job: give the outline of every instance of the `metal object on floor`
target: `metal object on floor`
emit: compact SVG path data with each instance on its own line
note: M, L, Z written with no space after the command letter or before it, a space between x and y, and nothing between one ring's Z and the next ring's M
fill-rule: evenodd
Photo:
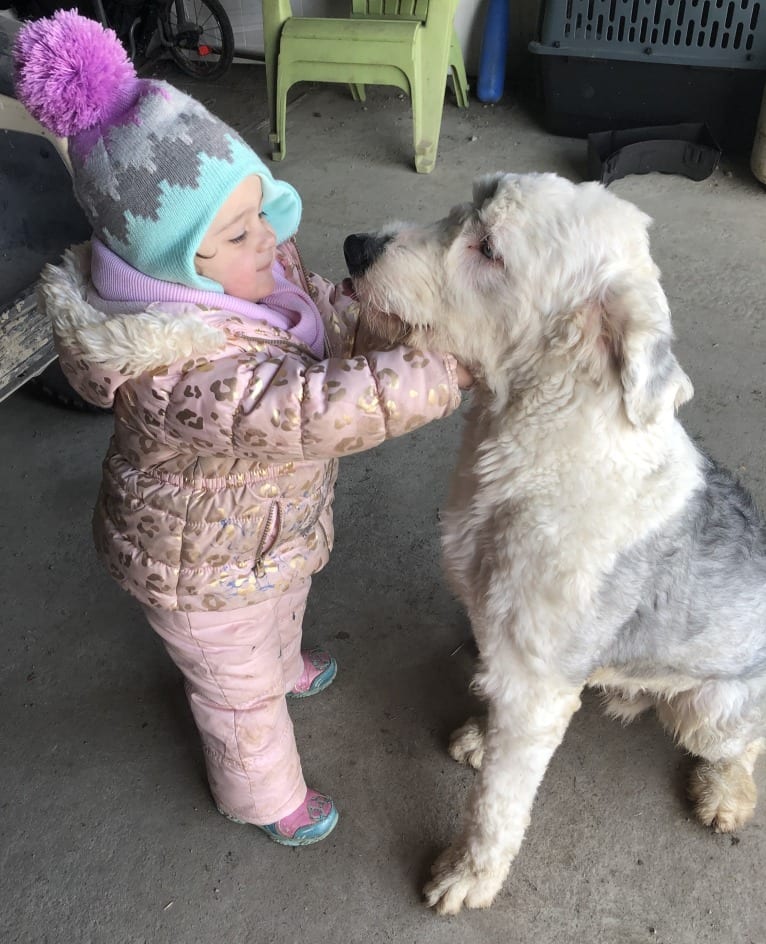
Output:
M708 178L718 165L722 151L705 124L687 123L675 125L602 132L588 135L588 169L590 177L607 185L613 181L632 174L659 173L679 174L696 181Z

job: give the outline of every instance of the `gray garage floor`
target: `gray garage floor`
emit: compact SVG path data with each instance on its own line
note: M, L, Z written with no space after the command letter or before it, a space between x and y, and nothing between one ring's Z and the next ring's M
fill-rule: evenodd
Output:
M330 645L341 666L336 684L320 698L294 705L293 716L309 781L334 795L342 820L332 838L308 850L287 850L215 813L205 785L201 756L178 676L133 604L103 574L90 548L89 521L111 418L70 412L20 393L0 404L0 598L4 602L0 640L0 806L0 941L58 944L289 944L534 942L538 944L765 944L763 871L766 860L766 802L748 828L734 836L714 836L693 821L683 794L688 762L648 716L626 730L602 717L596 695L587 696L542 784L524 846L493 909L441 920L424 908L419 893L432 859L454 834L474 776L446 755L448 733L475 705L467 691L472 669L468 626L439 575L438 513L462 424L460 415L343 463L337 501L337 550L314 586L305 631L308 641ZM678 356L695 383L696 397L682 412L687 427L714 456L734 468L766 507L766 324L764 303L766 191L737 163L728 162L705 182L655 175L625 179L612 186L654 216L653 246L674 315ZM366 108L352 102L344 89L327 86L299 96L288 113L288 159L273 169L296 185L306 201L300 243L308 265L337 279L344 275L340 245L345 234L397 217L434 218L469 196L472 176L489 170L556 171L579 180L584 172L584 142L547 136L510 98L492 109L473 101L467 114L447 102L437 167L429 177L412 171L409 104L395 93L376 92ZM199 87L199 94L265 154L264 89L259 67L243 66L220 86ZM766 787L766 763L757 778Z

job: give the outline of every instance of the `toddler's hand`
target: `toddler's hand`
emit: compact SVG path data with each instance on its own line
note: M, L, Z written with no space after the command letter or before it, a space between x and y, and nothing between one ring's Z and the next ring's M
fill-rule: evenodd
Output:
M473 386L475 379L473 375L469 371L462 363L458 362L457 365L457 375L459 388L462 390L468 390Z

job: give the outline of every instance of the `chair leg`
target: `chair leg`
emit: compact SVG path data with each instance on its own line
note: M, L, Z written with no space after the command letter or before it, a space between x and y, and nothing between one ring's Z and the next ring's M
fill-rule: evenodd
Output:
M353 100L356 101L362 102L366 101L366 90L364 84L356 84L352 83L349 86Z
M465 109L469 108L468 89L467 79L464 70L461 77L458 67L452 66L451 71L453 90L455 95L457 107Z
M469 87L465 70L464 61L458 39L453 30L453 36L450 48L450 59L449 63L456 102L459 108L469 108L468 92Z
M265 55L265 68L270 127L270 138L276 133L276 97L279 45L282 30L285 23L292 15L292 11L289 0L267 0L262 6L263 28Z
M287 93L293 83L285 68L280 68L278 72L275 101L276 123L276 130L269 135L269 140L274 149L271 155L272 161L282 161L286 155L286 127Z
M435 166L441 126L445 88L443 76L439 76L438 83L429 82L422 74L413 84L411 99L413 118L413 132L415 155L415 166L418 173L430 173Z
M451 48L452 42L457 42L452 19L457 0L445 1L444 6L451 11L449 18L436 20L422 29L418 38L419 48L415 50L415 71L410 81L412 106L416 170L420 173L431 173L435 164L438 147L446 88L446 76L455 52Z

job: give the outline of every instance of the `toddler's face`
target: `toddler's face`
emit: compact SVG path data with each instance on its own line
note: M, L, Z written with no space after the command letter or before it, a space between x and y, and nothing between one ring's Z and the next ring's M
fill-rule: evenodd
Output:
M229 196L213 220L198 248L195 258L195 266L198 274L221 283L226 294L254 302L262 299L274 291L274 282L271 270L275 255L276 241L274 232L261 214L262 200L262 184L257 174L244 179Z

